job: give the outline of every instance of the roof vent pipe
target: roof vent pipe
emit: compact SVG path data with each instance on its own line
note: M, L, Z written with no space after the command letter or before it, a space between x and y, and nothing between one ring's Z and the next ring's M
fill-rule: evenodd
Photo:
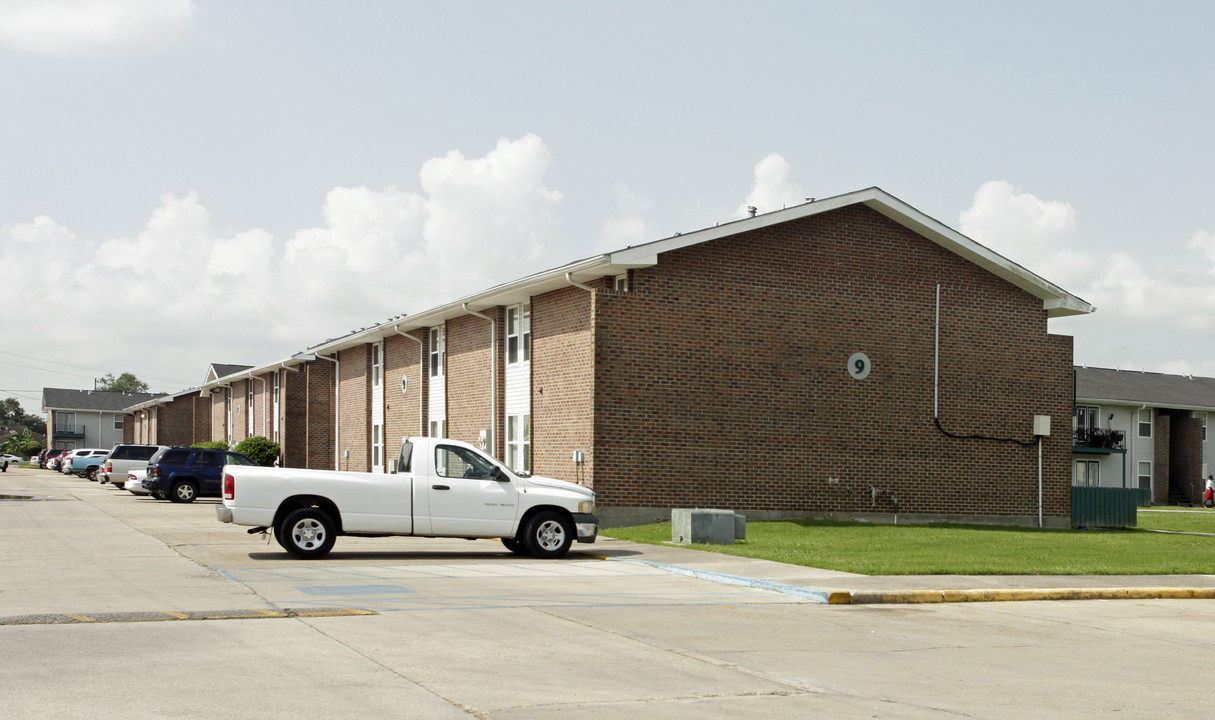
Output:
M747 209L750 217L755 217L757 213L757 206L748 206Z

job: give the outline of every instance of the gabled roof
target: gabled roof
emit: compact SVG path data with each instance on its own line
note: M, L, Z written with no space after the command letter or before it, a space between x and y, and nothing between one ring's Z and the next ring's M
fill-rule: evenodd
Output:
M1049 318L1090 313L1096 309L1087 302L921 212L877 187L873 187L835 197L809 201L803 204L591 257L512 281L413 315L402 315L340 337L326 340L295 356L254 368L242 367L241 372L252 370L254 374L297 365L320 354L330 354L399 333L441 325L448 320L493 307L519 304L536 295L656 265L662 253L824 213L855 205L864 205L1040 299ZM209 376L203 387L215 386L220 376Z
M159 393L108 392L52 388L43 388L42 410L80 411L123 412L127 407L159 397Z
M1095 403L1106 402L1132 404L1187 410L1215 410L1215 378L1198 377L1098 368L1076 367L1076 402L1081 403Z

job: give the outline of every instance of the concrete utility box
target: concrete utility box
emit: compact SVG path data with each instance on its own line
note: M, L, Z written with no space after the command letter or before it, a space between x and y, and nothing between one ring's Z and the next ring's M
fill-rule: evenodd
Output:
M733 544L736 539L745 539L745 516L739 515L729 510L705 509L672 509L671 515L672 529L672 542L676 544L702 543L707 544Z

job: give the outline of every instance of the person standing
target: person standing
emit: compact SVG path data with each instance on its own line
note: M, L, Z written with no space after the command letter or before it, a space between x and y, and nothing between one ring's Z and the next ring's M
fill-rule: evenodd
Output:
M1203 501L1204 508L1211 508L1215 503L1215 476L1209 474L1206 482Z

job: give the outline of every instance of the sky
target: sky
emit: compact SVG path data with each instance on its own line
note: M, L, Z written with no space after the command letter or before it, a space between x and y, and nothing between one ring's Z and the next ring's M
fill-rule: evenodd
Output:
M88 389L104 374L135 373L156 391L175 392L202 383L210 363L264 364L403 313L416 313L539 270L738 218L753 204L761 211L877 186L1096 306L1095 314L1049 321L1049 331L1073 336L1076 365L1215 376L1215 54L1209 50L1215 3L1043 2L614 2L610 3L256 0L0 0L0 265L8 300L0 330L0 394L38 413L43 386Z

